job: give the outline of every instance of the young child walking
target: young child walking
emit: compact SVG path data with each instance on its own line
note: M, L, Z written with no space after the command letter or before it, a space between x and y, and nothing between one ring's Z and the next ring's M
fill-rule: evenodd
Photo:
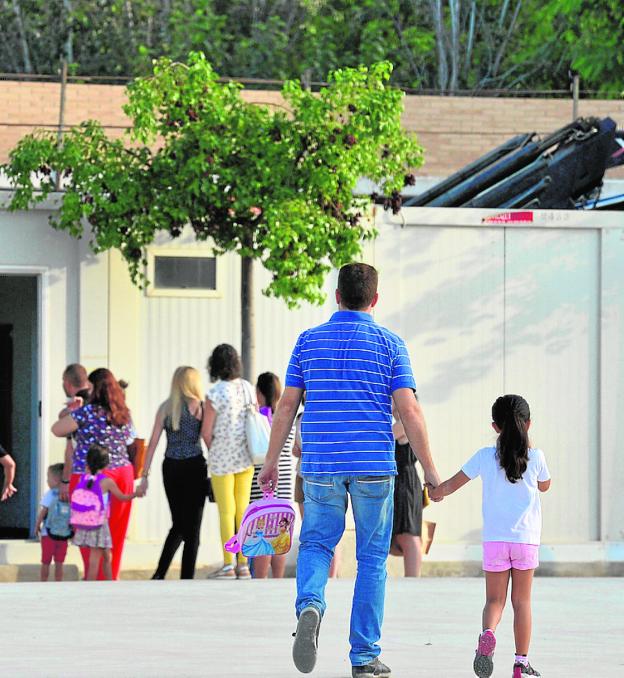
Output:
M528 431L531 422L529 404L519 395L505 395L497 399L492 407L492 426L499 435L495 446L485 447L476 452L457 474L430 491L431 499L438 500L453 493L472 479L482 476L483 538L483 566L486 582L486 603L483 611L482 628L473 665L475 674L480 678L489 678L493 672L493 657L496 644L495 633L505 606L510 577L512 586L511 597L514 614L514 632L516 651L513 667L513 678L541 675L529 664L528 655L532 624L531 607L531 590L534 572L538 564L538 554L541 532L541 508L539 494L550 488L550 475L543 451L530 446Z
M49 488L43 496L40 502L40 509L37 516L35 528L35 534L41 538L41 552L42 550L40 577L41 581L48 581L51 564L54 560L54 575L55 581L63 581L63 568L68 546L68 541L73 534L69 523L70 515L70 508L68 503L60 500L59 489L62 478L64 463L57 463L48 467L47 474L47 483Z
M101 473L109 464L109 454L105 448L94 444L89 448L86 459L86 471L81 478L71 497L71 523L76 528L72 544L89 549L89 564L86 579L96 581L101 561L103 574L106 580L112 580L112 540L108 522L109 502L109 492L120 501L130 501L137 496L136 491L125 495L112 479Z

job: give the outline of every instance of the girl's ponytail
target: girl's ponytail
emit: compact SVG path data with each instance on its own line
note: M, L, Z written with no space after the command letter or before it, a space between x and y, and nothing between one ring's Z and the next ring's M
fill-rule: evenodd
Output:
M529 442L527 428L527 423L530 419L530 411L529 406L525 399L517 395L505 395L497 399L492 407L492 419L501 431L497 445L497 452L500 464L505 471L508 480L513 483L521 479L528 465L528 454Z

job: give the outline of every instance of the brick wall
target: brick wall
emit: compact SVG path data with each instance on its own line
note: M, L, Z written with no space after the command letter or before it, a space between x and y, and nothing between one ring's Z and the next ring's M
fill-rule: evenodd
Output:
M425 164L418 174L436 176L446 176L472 161L516 134L535 131L541 134L551 133L572 120L572 104L570 100L548 99L449 97L409 96L406 101L404 121L407 128L416 132L421 144L425 149ZM612 117L620 129L624 128L624 101L582 100L579 104L579 116ZM624 168L608 173L611 178L624 177Z
M418 174L425 176L446 176L518 133L527 132L549 133L569 122L572 114L572 101L559 99L538 99L411 96L406 97L405 126L416 133L425 150L425 164ZM36 83L1 81L0 86L0 162L6 162L10 150L22 136L37 126L47 126L52 129L58 124L60 95L60 85L56 83ZM121 109L125 99L123 86L69 84L66 91L65 124L74 124L90 118L97 119L108 128L108 133L115 137L121 136L128 121ZM624 101L581 100L578 113L583 116L613 117L620 128L624 127ZM248 90L242 94L249 101L279 105L282 100L278 92ZM608 174L613 178L624 178L624 167Z

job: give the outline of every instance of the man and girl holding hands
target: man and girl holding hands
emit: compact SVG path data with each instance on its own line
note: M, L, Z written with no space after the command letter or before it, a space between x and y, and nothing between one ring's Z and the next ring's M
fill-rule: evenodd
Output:
M539 492L549 489L550 476L543 452L529 444L528 431L531 422L528 403L519 395L507 395L497 398L492 408L492 425L498 436L496 444L482 448L451 478L441 483L430 452L427 432L405 343L401 338L374 322L372 313L378 299L376 270L368 265L355 263L340 268L336 301L339 310L324 324L304 331L296 342L287 371L285 389L273 419L268 455L258 480L261 487L274 490L278 482L277 462L305 392L306 402L301 428L303 445L302 467L305 507L297 566L296 630L292 657L299 672L311 673L317 658L319 630L326 607L325 587L334 550L343 533L349 494L355 522L357 570L350 625L352 678L389 678L392 670L379 659L386 576L386 562L392 537L394 480L396 469L392 416L393 404L408 440L424 470L424 478L432 500L439 501L479 475L483 482L483 566L486 582L486 603L473 664L477 677L488 678L492 675L496 628L501 618L511 578L516 650L512 666L513 678L540 675L527 660L531 629L531 585L538 558L541 524Z

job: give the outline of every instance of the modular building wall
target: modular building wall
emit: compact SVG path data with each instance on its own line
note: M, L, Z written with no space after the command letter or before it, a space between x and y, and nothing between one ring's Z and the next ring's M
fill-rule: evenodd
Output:
M407 208L397 217L378 211L379 238L365 249L364 260L377 266L380 273L380 298L375 319L406 338L436 462L442 476L452 475L476 449L495 440L490 424L490 407L496 396L513 391L526 397L532 408L531 438L546 454L553 477L552 490L543 497L544 529L542 555L544 560L624 561L624 484L623 435L615 423L624 405L624 371L619 350L624 329L624 219L621 214L569 212L515 212L516 217L487 210ZM80 360L90 369L104 365L129 382L128 398L138 430L148 439L156 408L167 395L171 375L176 366L187 363L203 370L213 346L224 341L240 346L240 259L230 254L218 259L221 284L216 297L152 297L132 286L124 263L116 252L93 256L86 241L78 242L49 228L45 209L15 214L0 210L0 275L30 271L42 276L42 409L38 472L31 492L34 498L43 490L46 464L61 459L63 443L50 437L49 429L63 400L59 377L66 363ZM268 282L267 273L257 266L256 369L284 375L291 349L300 330L326 320L334 309L335 273L328 275L326 305L289 311L283 302L261 296L260 289ZM454 496L426 509L425 519L438 523L431 560L479 560L480 488L477 480ZM160 477L161 443L153 468L148 497L134 503L125 567L151 567L171 522ZM216 510L209 505L204 522L200 562L217 564L220 556ZM193 243L189 235L175 242L159 241L157 248L189 248L209 252L209 245Z
M624 404L624 368L620 349L624 329L624 215L557 211L499 213L495 211L411 208L394 218L383 214L374 259L380 270L381 300L376 320L397 330L408 342L420 395L427 416L433 452L443 477L455 473L476 449L495 440L490 413L492 401L504 392L524 395L532 408L531 440L545 451L553 478L552 490L542 497L544 524L544 556L559 559L606 557L621 558L619 546L580 551L563 546L620 543L624 540L623 460L624 438L616 419ZM478 481L425 512L439 526L435 539L454 544L478 541L480 523L480 487Z
M39 440L32 450L12 449L18 463L17 485L20 493L30 493L30 525L32 531L37 503L46 488L46 467L63 458L64 440L54 439L49 430L65 400L60 381L65 365L78 361L90 370L102 365L110 368L116 376L129 382L127 397L138 433L148 440L158 406L168 396L171 377L176 366L188 364L201 369L206 391L210 386L205 364L214 346L226 342L240 348L240 257L231 253L218 258L219 288L217 296L199 297L182 292L177 296L152 296L136 288L130 280L125 263L116 251L93 256L89 248L87 235L81 242L52 229L48 222L49 208L13 213L0 208L0 283L6 275L36 275L40 293L38 314L42 413L35 425ZM283 302L263 296L260 291L270 282L267 273L256 266L256 371L274 371L283 378L293 344L302 328L323 322L335 304L321 308L305 305L301 310L289 311ZM147 498L134 501L127 548L124 553L124 568L152 568L170 525L170 515L162 483L161 464L165 439L164 434L154 461ZM202 531L199 563L216 564L221 557L216 505L207 504ZM195 243L189 233L173 243L163 238L154 245L157 252L180 250L212 255L211 245ZM0 544L0 564L25 554L13 543ZM24 478L24 465L18 462L28 454L35 457L29 479ZM335 274L328 275L327 292L335 288ZM0 528L3 524L4 503L0 509ZM46 207L55 205L52 198Z

